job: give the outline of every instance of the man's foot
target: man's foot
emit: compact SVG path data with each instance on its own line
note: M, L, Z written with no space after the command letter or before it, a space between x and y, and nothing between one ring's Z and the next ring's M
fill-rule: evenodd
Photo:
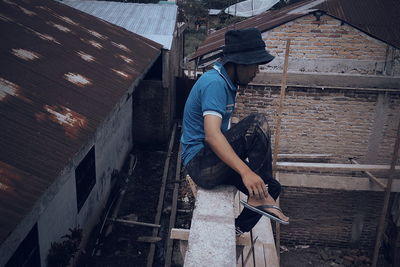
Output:
M249 196L248 201L247 203L253 207L266 206L275 206L273 207L262 207L262 210L278 218L284 222L288 223L289 221L289 217L285 216L282 211L278 207L275 200L270 196L267 197L269 198L258 199L250 197Z

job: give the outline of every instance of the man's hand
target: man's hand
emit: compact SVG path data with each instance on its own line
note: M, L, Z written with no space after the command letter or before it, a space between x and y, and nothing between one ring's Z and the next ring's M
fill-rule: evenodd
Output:
M251 171L247 172L243 175L242 176L242 180L247 189L249 193L249 197L253 197L257 199L269 198L268 197L268 193L267 186L264 182L257 174L250 170Z

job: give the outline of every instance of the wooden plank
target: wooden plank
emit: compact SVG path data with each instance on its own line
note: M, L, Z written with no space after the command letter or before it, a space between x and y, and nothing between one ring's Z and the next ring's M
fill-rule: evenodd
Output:
M253 267L255 266L254 262L253 253L253 247L250 245L243 247L241 254L238 258L237 261L237 267ZM237 193L235 197L235 208L236 216L238 216L243 209L243 205L240 204L240 200L247 200L247 196L243 193L239 191L237 191ZM253 238L252 231L248 234L250 235L250 239L253 243L254 242ZM252 256L250 258L249 254L250 255ZM247 262L246 260L247 257Z
M140 226L144 226L151 227L160 228L160 226L159 224L155 224L140 222L131 220L117 219L108 219L108 221L118 222L119 223L130 226L135 226L139 225Z
M263 216L260 220L258 224L253 228L253 235L258 236L258 241L255 245L255 263L257 267L261 266L274 267L279 267L279 262L272 229L271 222L267 217Z
M280 223L276 222L275 223L275 247L277 248L277 252L276 252L278 259L278 263L280 263L280 248L281 240L280 235L281 231L280 227L281 227ZM276 172L275 174L275 178L279 183L280 181L280 176L279 172ZM281 207L280 206L280 197L278 197L276 201L277 206Z
M142 236L138 237L136 241L141 242L151 243L155 243L161 241L162 239L161 237L145 236Z
M242 193L238 190L235 196L234 202L235 216L236 217L239 215L242 209L241 205L240 204L241 195ZM244 260L243 256L243 252L246 247L246 246L244 247L240 247L240 249L237 248L236 251L237 267L243 267L243 260Z
M357 165L353 164L345 164L323 163L316 163L294 162L278 162L277 165L278 170L293 171L301 170L302 171L387 171L390 169L390 165L373 165L361 164ZM396 166L394 170L400 170L400 166Z
M176 129L177 127L177 123L175 123L172 131L168 149L167 156L164 166L162 181L161 187L160 189L157 208L155 220L155 224L159 224L160 223L162 207L163 207L164 195L166 186L166 182L168 174L170 160L173 146L175 138ZM147 259L147 267L152 267L153 265L155 250L155 245L153 242L150 246L150 247ZM152 236L157 236L158 234L158 229L154 227L153 231Z
M172 207L170 216L169 227L169 232L175 225L176 218L177 204L178 194L180 177L181 169L181 156L182 148L180 144L179 147L178 155L177 159L176 166L175 180L176 182L174 186L172 203ZM170 267L171 265L172 258L173 240L169 238L168 237L167 244L167 249L165 257L165 267Z
M179 248L182 258L182 263L183 263L185 258L188 245L188 241L183 240L179 240Z
M380 218L378 230L374 251L372 265L374 267L376 267L378 259L380 247L381 247L382 236L385 226L385 221L389 203L390 195L392 189L392 185L395 172L395 166L397 162L399 154L400 140L400 119L399 121L397 131L397 135L390 167L389 177L386 188L385 193L383 206Z
M334 155L330 154L299 154L293 153L295 154L278 154L278 158L281 159L318 159L328 159L332 157Z
M313 188L331 189L351 191L383 191L383 189L375 183L371 182L369 178L361 177L341 176L310 174L289 173L279 172L279 176L281 185L286 186ZM392 192L400 192L400 178L393 181ZM387 183L387 179L377 179L382 183Z
M173 228L171 230L170 238L176 240L181 240L186 241L189 239L190 231L189 229ZM249 235L243 235L241 236L237 236L236 239L236 245L244 246L249 245L250 245L250 239Z
M277 170L277 165L279 150L280 137L281 123L281 115L283 110L284 100L286 88L287 81L288 61L290 49L290 44L291 40L287 38L286 44L284 64L283 69L283 73L281 89L279 106L277 118L275 136L274 134L275 144L274 142L273 160L272 165L273 175L276 174ZM276 241L279 249L280 241L280 226L277 222L276 227ZM277 204L279 205L279 201ZM279 263L279 259L278 257L278 261Z
M386 185L380 182L377 177L376 177L371 173L368 171L363 171L364 173L368 175L371 180L372 181L376 183L378 185L384 190L385 190L386 186ZM352 159L349 160L354 164L359 164L356 160Z
M263 246L264 252L265 266L270 267L279 267L279 257L276 255L280 253L277 253L276 248L274 244L265 244L264 242Z
M190 187L194 197L196 198L197 196L197 186L194 181L193 181L189 175L186 175L186 179L189 184Z
M284 61L282 81L280 91L280 98L277 116L275 130L274 139L273 162L272 166L274 172L276 169L276 165L278 157L279 149L280 136L281 124L281 117L283 109L287 81L288 61L290 48L290 44L291 40L287 39L286 43L285 56Z

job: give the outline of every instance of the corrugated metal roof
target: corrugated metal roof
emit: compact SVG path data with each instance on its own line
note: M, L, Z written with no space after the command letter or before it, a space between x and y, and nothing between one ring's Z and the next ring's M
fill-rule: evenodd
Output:
M261 32L267 31L288 22L309 14L317 10L321 10L327 14L343 21L374 37L383 41L395 47L400 48L400 1L389 0L309 0L290 5L280 9L265 12L257 16L245 20L210 34L194 54L191 59L195 59L221 49L224 44L224 35L227 30L254 27L260 29Z
M171 50L174 31L177 18L177 4L146 4L130 3L103 1L80 1L68 0L61 2L87 13L95 16L122 27L130 31L150 39L158 43L163 45L165 49Z
M96 129L126 92L135 84L160 54L162 48L159 44L104 21L54 1L48 0L25 1L21 0L0 0L0 169L0 245L4 241L18 223L32 208L34 204L59 175L66 165L88 140L93 137Z

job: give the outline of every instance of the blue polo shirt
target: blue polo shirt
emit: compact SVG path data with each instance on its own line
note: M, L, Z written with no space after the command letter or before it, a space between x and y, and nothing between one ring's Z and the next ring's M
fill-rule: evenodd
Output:
M182 160L184 165L187 165L192 158L204 147L205 132L204 131L204 116L209 114L222 117L221 129L222 133L228 130L230 117L234 109L235 99L237 88L232 82L225 69L222 64L216 62L213 69L203 74L195 84L190 93L184 109L181 141L182 149Z

